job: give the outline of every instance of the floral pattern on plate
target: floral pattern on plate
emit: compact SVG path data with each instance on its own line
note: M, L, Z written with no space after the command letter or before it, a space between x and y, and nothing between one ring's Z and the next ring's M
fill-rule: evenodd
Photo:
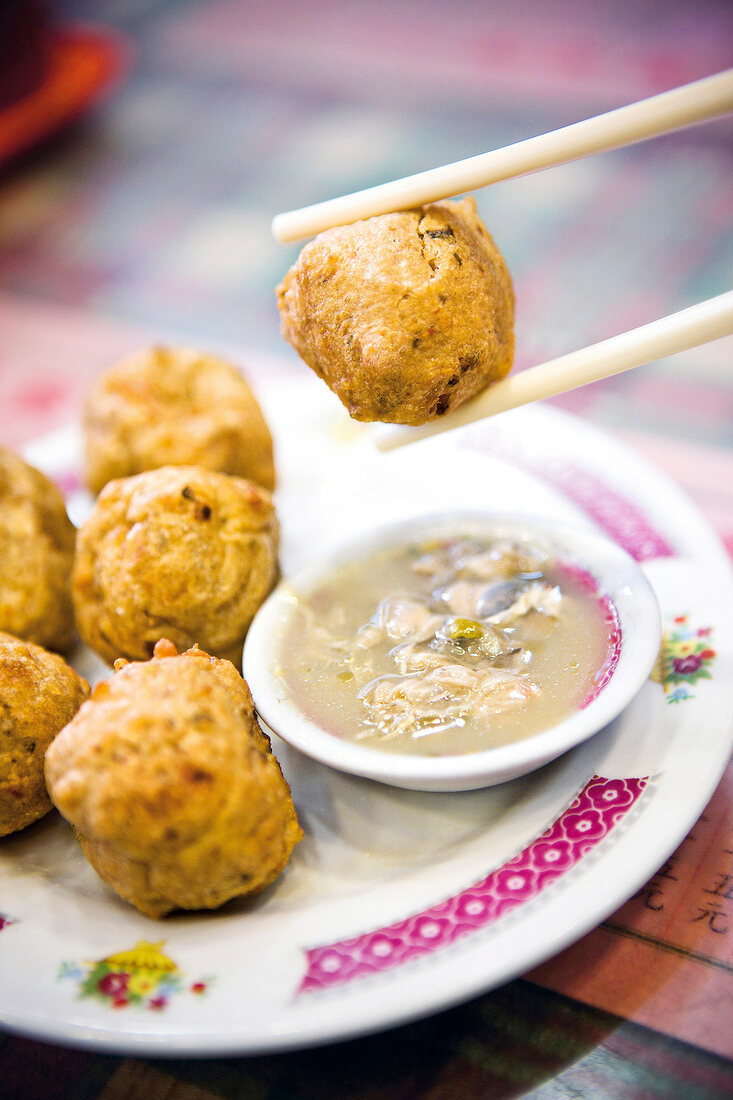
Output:
M695 697L690 690L699 680L712 678L711 667L717 654L711 643L712 631L710 627L694 628L689 625L689 615L677 615L664 633L659 660L652 678L662 684L669 704Z
M455 943L460 938L494 923L536 897L559 879L599 844L636 804L648 782L648 777L619 779L610 779L594 776L561 815L537 838L505 864L465 890L426 910L395 923L348 940L306 950L307 969L298 992L314 992L393 968Z
M155 942L139 941L132 949L124 950L87 964L62 963L58 978L76 981L80 997L92 997L117 1010L134 1004L156 1012L166 1008L173 995L184 992L200 995L206 991L210 983L206 981L187 982L175 962L163 952L164 941Z

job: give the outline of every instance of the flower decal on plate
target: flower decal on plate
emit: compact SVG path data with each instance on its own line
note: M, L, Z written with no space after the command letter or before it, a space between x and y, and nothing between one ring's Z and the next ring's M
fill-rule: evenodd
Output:
M599 811L595 808L585 807L582 812L567 814L565 820L565 834L570 841L596 840L604 835L606 828L604 819Z
M597 786L589 788L588 798L591 805L603 812L611 806L620 809L629 806L634 800L634 796L624 779L607 780L603 787Z
M0 914L0 931L9 926L18 922L10 917L6 915Z
M504 900L519 901L532 895L534 883L534 876L531 869L523 867L519 868L510 863L497 872L494 887L495 893L497 897Z
M712 679L711 667L717 653L711 644L711 628L705 627L696 629L690 626L687 614L675 617L664 633L659 659L651 678L662 684L669 703L676 703L695 696L690 690L700 679Z
M174 961L163 952L164 941L155 942L139 941L133 948L115 953L99 960L81 965L65 963L60 967L59 978L76 981L80 997L92 997L115 1009L135 1005L155 1012L166 1008L172 996L186 992L196 995L205 993L210 982L200 980L188 983Z
M549 841L538 840L535 844L534 849L535 864L538 869L542 870L546 869L565 870L573 865L574 859L573 849L568 839L556 839Z

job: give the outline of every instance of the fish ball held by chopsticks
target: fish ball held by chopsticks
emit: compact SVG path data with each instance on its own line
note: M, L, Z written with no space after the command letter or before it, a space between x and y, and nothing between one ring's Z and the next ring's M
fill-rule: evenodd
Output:
M373 217L323 232L307 244L277 290L282 333L309 366L329 385L354 419L420 426L453 410L508 373L514 354L514 292L505 260L478 215L473 198L436 202L415 209Z

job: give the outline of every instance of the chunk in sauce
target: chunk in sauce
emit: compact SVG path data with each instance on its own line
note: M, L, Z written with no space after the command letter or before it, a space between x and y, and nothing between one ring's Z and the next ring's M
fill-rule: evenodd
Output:
M587 576L554 560L539 548L507 541L485 541L472 537L428 542L386 550L344 566L309 596L297 599L284 644L283 667L294 701L308 717L333 734L381 750L430 756L472 752L520 740L556 723L589 700L602 676L610 652L609 614Z

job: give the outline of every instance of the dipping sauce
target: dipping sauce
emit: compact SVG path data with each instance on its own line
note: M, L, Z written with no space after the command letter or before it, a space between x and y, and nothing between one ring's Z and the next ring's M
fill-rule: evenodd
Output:
M554 559L540 547L513 541L472 536L463 538L434 539L386 549L344 565L306 597L297 596L282 647L284 676L295 703L307 717L337 736L384 751L432 756L470 753L524 739L559 722L595 696L606 676L618 628L611 603L602 599L589 575Z

